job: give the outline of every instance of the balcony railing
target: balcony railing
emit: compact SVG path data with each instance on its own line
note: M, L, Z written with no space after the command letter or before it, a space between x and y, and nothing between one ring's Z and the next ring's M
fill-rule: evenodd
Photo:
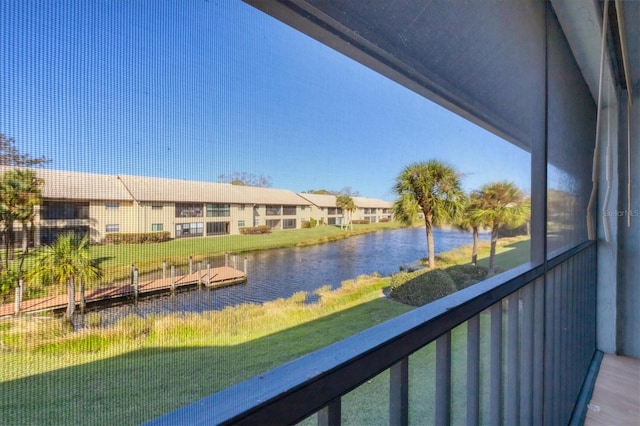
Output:
M386 400L388 419L378 419L390 424L425 423L445 424L462 422L468 424L567 424L571 419L574 407L595 350L596 266L596 250L594 242L587 242L539 266L524 265L465 289L412 311L153 420L150 424L273 424L296 423L316 413L318 424L341 424L343 397L382 372L388 375L389 383ZM431 368L416 354L434 342L435 346L435 374L417 374ZM454 332L458 351L452 358L452 336ZM452 384L464 392L452 392ZM408 404L415 399L419 396L420 404ZM432 413L423 407L434 406Z

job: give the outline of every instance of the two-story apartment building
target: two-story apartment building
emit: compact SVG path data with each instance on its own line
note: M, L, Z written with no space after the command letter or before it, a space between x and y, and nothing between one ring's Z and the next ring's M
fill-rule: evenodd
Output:
M109 233L141 233L167 231L171 238L183 238L240 234L240 228L265 225L277 230L302 228L304 222L314 218L330 225L336 225L342 223L342 210L336 207L336 197L332 195L297 194L290 190L233 185L224 183L204 182L126 175L109 175L41 169L34 169L44 183L42 188L43 202L36 209L34 224L33 241L35 245L50 244L61 233L71 231L90 236L92 242L101 243ZM378 222L385 209L390 203L379 200L357 197L358 212L377 210L378 216L370 216L370 222ZM16 223L16 232L22 232L21 225ZM7 170L4 166L0 172Z

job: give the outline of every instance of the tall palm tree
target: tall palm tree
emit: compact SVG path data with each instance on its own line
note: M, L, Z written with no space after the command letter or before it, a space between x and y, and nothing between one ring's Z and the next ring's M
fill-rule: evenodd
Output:
M337 196L336 201L336 207L342 209L344 222L341 226L341 228L349 224L353 231L352 216L353 212L356 208L353 198L347 194L342 194Z
M393 210L396 218L406 224L414 224L421 212L425 223L429 260L429 268L433 268L435 264L435 252L433 234L433 227L448 222L453 222L460 213L464 204L464 193L461 187L460 179L461 175L451 165L435 160L411 164L405 167L396 180L394 189L400 198L394 202Z
M478 198L473 208L470 212L470 216L475 220L481 223L491 226L491 241L488 274L493 275L495 271L495 255L499 229L502 226L515 227L523 224L530 218L530 204L527 197L514 183L507 181L501 181L486 184L478 191L473 195Z
M3 225L3 229L6 239L6 260L8 268L8 261L14 258L15 239L14 230L14 223L19 220L23 226L23 250L25 243L25 239L28 238L27 232L28 224L31 223L35 215L35 205L39 204L41 199L41 186L43 181L37 177L35 172L31 170L21 169L13 169L4 173L0 179L0 219Z
M52 245L43 247L36 252L33 267L26 276L30 280L39 280L45 283L67 285L68 301L66 316L71 323L75 309L75 286L76 282L88 283L99 278L101 274L101 270L90 256L89 251L89 240L88 235L81 239L72 233L67 233L59 236Z
M477 265L477 259L479 240L479 227L486 225L480 222L477 218L473 217L472 212L477 208L478 196L478 192L472 192L469 196L465 198L465 205L462 213L457 218L454 224L455 227L463 231L468 231L472 232L473 238L472 256L471 261L472 265Z

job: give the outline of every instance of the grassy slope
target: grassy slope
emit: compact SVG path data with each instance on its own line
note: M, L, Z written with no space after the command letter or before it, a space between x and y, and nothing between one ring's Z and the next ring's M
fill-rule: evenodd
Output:
M16 352L0 351L0 409L4 424L44 423L55 424L88 423L95 424L133 424L158 415L343 338L405 312L411 308L379 297L381 288L389 284L383 279L337 297L338 293L325 295L326 310L279 300L261 307L247 307L224 310L221 316L160 319L153 325L130 323L120 331L132 333L135 338L118 339L110 335L95 335L69 339L58 339L58 343ZM343 411L345 418L351 424L378 423L387 417L388 373L383 374L346 396ZM426 389L421 383L431 383L433 375L433 349L432 344L412 357L412 381L419 380L421 393L412 385L411 398L430 402L431 385ZM499 265L506 269L522 258L528 258L528 244L516 242L498 257ZM459 367L454 369L454 399L458 400L464 389ZM412 408L411 418L423 418L430 405L416 402ZM464 331L453 332L453 348L463 347L465 343ZM464 350L455 351L454 364L463 363ZM0 329L0 337L6 338L11 332L4 324ZM265 330L266 316L271 327ZM461 260L468 256L458 251Z

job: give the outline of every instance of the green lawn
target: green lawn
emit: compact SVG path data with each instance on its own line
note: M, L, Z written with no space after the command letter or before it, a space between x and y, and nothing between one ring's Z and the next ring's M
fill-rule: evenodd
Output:
M3 424L135 424L164 413L401 314L412 308L381 297L381 289L389 285L389 278L363 278L345 283L340 291L322 291L322 304L305 305L303 295L258 305L246 305L198 315L174 315L146 318L128 317L114 327L70 333L53 320L41 319L0 321L0 409ZM385 423L388 394L388 373L384 373L345 397L343 414L348 424ZM430 345L411 357L411 419L423 419L432 409L434 348ZM460 405L464 394L465 326L453 332L454 364L454 403ZM514 266L516 261L528 257L528 240L507 240L497 259L497 264L504 269ZM463 248L451 254L463 260L467 256ZM458 409L452 420L460 419Z

